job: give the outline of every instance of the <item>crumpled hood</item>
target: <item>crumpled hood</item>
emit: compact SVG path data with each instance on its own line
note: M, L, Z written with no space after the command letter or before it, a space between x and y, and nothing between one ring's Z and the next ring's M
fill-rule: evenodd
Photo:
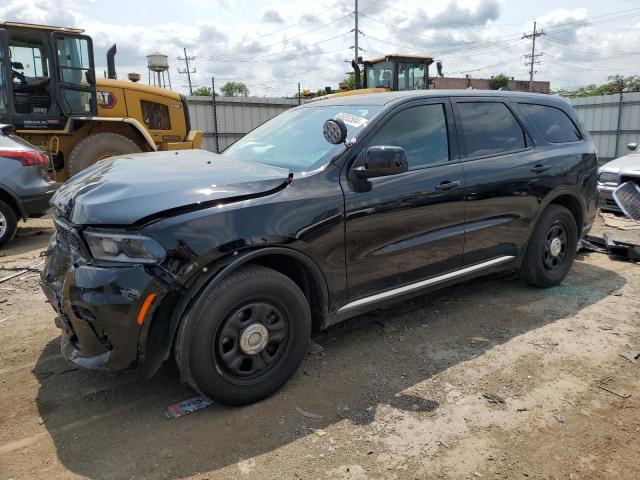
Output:
M211 203L255 196L267 195L281 188L290 181L289 170L256 163L239 161L203 150L186 150L144 153L115 157L103 160L74 176L61 187L50 202L74 224L89 225L127 225L168 210Z
M640 154L634 154L632 153L618 158L611 161L602 166L599 170L599 172L620 173L640 172Z

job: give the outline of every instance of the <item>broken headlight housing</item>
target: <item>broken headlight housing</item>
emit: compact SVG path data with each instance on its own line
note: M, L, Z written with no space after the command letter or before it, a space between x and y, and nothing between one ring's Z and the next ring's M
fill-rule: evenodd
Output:
M92 255L97 260L130 263L154 263L164 258L166 252L156 241L151 238L134 234L126 234L86 230L84 236Z
M601 183L613 183L617 184L619 180L618 174L617 173L605 172L601 172L597 180Z

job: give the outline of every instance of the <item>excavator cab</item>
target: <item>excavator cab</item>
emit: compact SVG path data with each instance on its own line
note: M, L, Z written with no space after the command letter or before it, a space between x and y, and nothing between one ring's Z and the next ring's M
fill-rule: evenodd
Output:
M375 59L364 61L364 89L379 88L394 91L417 90L429 88L430 79L429 74L429 67L434 61L432 57L426 56L400 55L393 54Z
M69 116L89 116L97 114L96 91L93 60L93 50L91 38L81 34L83 30L5 22L0 24L0 116L2 123L13 124L17 129L40 130L58 130L64 127Z

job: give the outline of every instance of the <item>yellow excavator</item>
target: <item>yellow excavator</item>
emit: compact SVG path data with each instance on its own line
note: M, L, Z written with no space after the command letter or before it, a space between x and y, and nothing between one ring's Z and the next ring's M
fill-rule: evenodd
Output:
M351 64L354 71L355 83L355 89L330 94L319 97L313 100L380 92L428 89L432 79L429 74L429 66L434 63L434 59L429 56L390 54L370 60L361 60L357 64L354 59ZM442 62L436 62L438 75L442 75ZM364 75L361 74L360 63L364 65Z
M186 100L183 95L160 88L136 83L140 76L130 75L131 81L117 80L115 65L116 46L112 46L107 53L107 78L96 78L92 40L79 29L8 22L0 22L0 123L13 125L18 135L49 153L56 180L63 181L97 161L111 156L144 151L193 149L202 146L202 132L192 130Z

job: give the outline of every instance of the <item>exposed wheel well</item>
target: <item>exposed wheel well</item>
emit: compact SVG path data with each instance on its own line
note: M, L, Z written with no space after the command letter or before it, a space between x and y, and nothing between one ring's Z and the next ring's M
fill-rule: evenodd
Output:
M582 207L578 199L571 195L567 194L563 194L553 199L549 204L555 204L560 205L568 209L571 213L575 220L578 233L579 236L582 231L584 223L584 217Z
M0 200L1 200L12 208L15 214L16 218L20 219L24 219L24 215L16 202L15 198L4 190L0 189Z
M311 311L314 331L319 331L322 320L323 291L310 268L301 261L295 258L285 254L268 254L270 255L261 256L251 260L245 265L259 265L267 267L277 271L290 278L303 292L309 303Z

